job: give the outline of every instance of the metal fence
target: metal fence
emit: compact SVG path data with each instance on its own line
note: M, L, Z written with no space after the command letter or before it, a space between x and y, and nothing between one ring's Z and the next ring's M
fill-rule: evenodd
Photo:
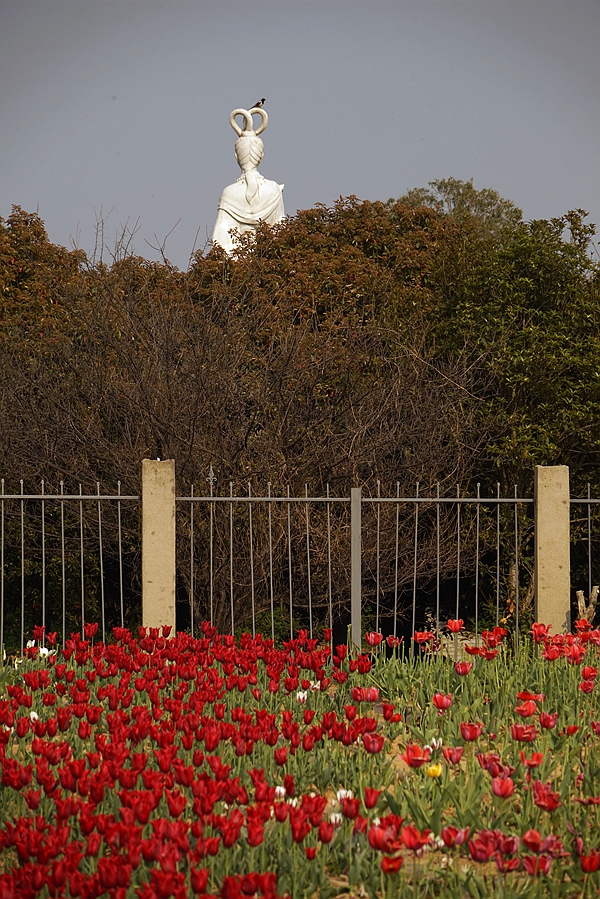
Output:
M363 624L393 634L412 632L423 623L439 631L447 616L470 618L477 634L482 624L498 623L508 603L517 635L522 614L530 612L533 595L534 502L532 497L500 496L500 484L487 496L477 484L474 496L463 495L457 486L451 495L442 495L439 484L426 492L418 483L410 496L402 496L399 484L386 496L378 482L372 496L353 490L351 496L310 495L307 486L300 497L268 484L264 495L256 495L250 483L237 492L232 482L219 494L211 471L208 490L199 495L195 488L176 498L178 623L195 634L202 619L234 633L243 628L285 639L303 626L310 632L349 618L352 603L360 602ZM8 492L2 480L0 498L0 645L22 652L34 624L44 624L65 640L71 631L82 629L88 620L99 621L103 641L113 626L137 624L141 610L140 495L122 495L120 482L115 494L79 490L69 493L61 481L58 492L50 493L42 481L39 492ZM599 540L598 502L588 485L587 497L571 499L574 588L591 590L600 573L593 553Z
M39 492L26 492L22 480L19 491L9 493L3 478L0 485L0 646L23 650L34 625L42 624L56 630L63 643L71 632L82 629L87 621L99 621L103 641L111 627L126 620L125 595L129 598L137 591L137 606L141 598L139 587L139 496L122 495L120 482L114 495L103 494L98 482L95 493L84 493L81 485L71 494L60 480L58 493L49 493L43 480Z
M458 487L454 496L441 496L439 484L432 495L423 495L418 483L412 496L401 496L399 483L393 496L382 496L380 483L374 496L359 495L358 512L352 512L352 497L334 497L329 489L321 496L291 496L288 490L276 496L269 483L266 495L255 495L249 483L244 494L236 494L232 482L226 495L214 495L212 481L209 495L177 496L179 515L185 517L189 548L187 553L193 629L196 612L234 632L242 619L255 633L258 620L266 616L273 637L284 616L290 636L298 626L306 626L311 636L316 622L330 626L349 607L352 596L360 595L376 631L383 625L396 636L401 623L416 628L419 601L427 590L432 607L430 615L439 633L441 607L451 604L453 616L474 615L474 627L478 631L481 605L499 622L502 589L512 578L515 597L515 625L519 622L520 573L524 558L531 571L533 520L533 499L515 495L502 498L498 484L495 496L482 496L479 484L475 496L462 496ZM358 547L360 565L353 564L352 542ZM222 600L226 595L229 621L224 621ZM215 597L220 596L221 616L217 616Z

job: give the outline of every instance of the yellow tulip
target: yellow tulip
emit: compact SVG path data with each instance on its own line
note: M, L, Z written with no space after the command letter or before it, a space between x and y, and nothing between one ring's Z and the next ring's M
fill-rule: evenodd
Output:
M427 777L435 778L439 778L442 773L442 765L439 763L428 766L426 770Z

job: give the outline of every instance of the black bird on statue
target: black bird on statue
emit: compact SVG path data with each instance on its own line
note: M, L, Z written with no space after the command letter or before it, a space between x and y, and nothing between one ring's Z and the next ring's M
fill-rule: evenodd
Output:
M258 101L251 107L249 108L261 108L263 105L265 101L265 98L263 97Z

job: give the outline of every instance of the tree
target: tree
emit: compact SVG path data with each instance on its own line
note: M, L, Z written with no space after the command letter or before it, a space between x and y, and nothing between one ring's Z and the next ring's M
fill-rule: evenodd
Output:
M3 421L2 449L7 477L38 480L54 470L55 476L94 491L96 481L114 485L119 479L125 492L138 493L141 458L175 458L182 489L204 483L211 464L225 488L232 479L238 491L250 481L264 491L268 481L299 496L308 484L311 492L345 494L354 483L376 492L378 480L388 492L399 483L403 493L412 493L417 479L426 487L466 480L481 436L472 426L473 379L461 355L434 365L426 341L426 309L434 304L428 281L457 229L430 212L347 200L330 209L309 210L275 231L264 229L231 260L217 250L197 259L187 275L167 265L132 257L84 268L62 287L60 333L51 341L38 337L40 354L27 355L19 343L0 342L0 362L5 387L0 402ZM335 603L342 603L347 592L348 548L344 532L334 539ZM393 582L394 531L388 529L380 587L388 599ZM250 586L246 568L240 564L239 593L249 603ZM182 548L180 575L182 590L189 587L189 565ZM221 586L219 615L225 625L229 599ZM401 553L410 559L410 509ZM421 557L424 577L434 563L431 549ZM411 580L408 564L401 566L400 587ZM327 596L322 588L314 603L323 608ZM453 565L450 543L443 566ZM314 524L324 534L325 520L316 518ZM264 551L255 564L265 572Z
M197 254L188 272L116 252L113 264L89 263L48 242L39 219L20 212L0 229L5 314L0 331L0 446L6 479L36 481L50 476L94 490L97 481L138 493L141 458L175 458L182 493L204 484L211 465L222 490L277 490L344 495L356 484L371 492L413 494L417 480L423 492L473 490L479 480L530 491L534 464L569 463L576 483L597 482L598 458L598 272L587 252L591 231L580 210L549 222L517 222L516 207L493 192L475 192L471 182L437 182L439 209L396 202L372 203L350 198L302 212L277 226L245 236L235 257L214 248L208 255ZM413 507L403 509L400 540L400 590L412 583ZM342 534L332 546L336 601L341 606L347 593L348 545ZM393 588L394 525L389 522L382 546L381 592L388 605ZM419 582L425 584L435 571L435 536L424 520ZM189 523L180 515L180 589L190 588ZM246 544L240 541L237 589L244 611L251 607ZM268 577L267 517L257 515L257 572ZM442 576L452 574L455 551L449 530L442 548ZM226 624L228 602L224 567L219 575L219 617ZM474 560L467 537L461 557L467 575ZM326 591L322 580L315 596L316 609L325 609ZM313 521L322 538L327 532L324 516ZM22 259L29 260L30 274L19 280ZM285 570L278 574L279 596L285 595ZM206 593L205 573L198 569L196 583ZM364 538L367 551L376 538L367 529ZM206 548L207 533L199 526L198 541ZM277 539L285 540L285 523L278 524ZM364 589L374 597L374 576ZM294 539L303 539L299 519Z
M451 216L459 222L473 220L480 236L498 239L503 232L516 226L522 219L522 212L512 201L502 198L495 190L488 188L476 190L473 185L473 178L466 182L453 178L430 181L429 188L413 188L401 197L398 202L417 207L431 207L441 214Z

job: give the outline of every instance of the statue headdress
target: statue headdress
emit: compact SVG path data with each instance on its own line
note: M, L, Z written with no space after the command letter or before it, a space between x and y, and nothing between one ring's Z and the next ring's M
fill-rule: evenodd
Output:
M268 126L268 116L265 110L259 107L248 110L238 108L230 113L230 124L238 136L235 146L235 152L236 158L246 182L246 200L250 205L259 188L258 167L264 154L264 145L259 135ZM252 114L260 114L262 121L258 128L254 130ZM245 127L241 129L236 120L237 115L243 116Z

